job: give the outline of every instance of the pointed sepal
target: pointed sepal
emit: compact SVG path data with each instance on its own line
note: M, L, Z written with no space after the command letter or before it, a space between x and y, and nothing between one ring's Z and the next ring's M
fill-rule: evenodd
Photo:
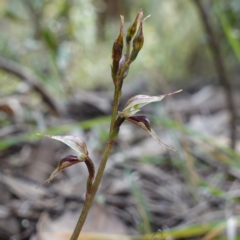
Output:
M88 152L87 147L85 142L79 138L75 136L60 136L46 135L42 135L46 137L47 137L60 141L64 143L74 150L79 154L81 154L78 157L79 160L86 158L88 156Z
M69 155L63 158L59 161L58 166L52 173L49 178L37 187L37 188L42 185L46 183L50 183L50 182L53 178L57 176L57 174L61 172L64 169L80 162L82 162L85 160L79 160L77 156L71 155Z
M119 112L119 116L127 118L134 115L142 109L140 108L150 103L155 102L161 101L164 97L178 93L182 91L183 90L179 90L168 94L156 96L141 95L137 95L129 99L125 107L122 112Z
M127 119L127 120L135 124L147 132L151 138L152 137L155 140L161 145L165 148L171 149L172 150L176 152L177 151L161 141L158 137L156 133L152 130L149 119L147 117L143 116L133 116L128 118Z

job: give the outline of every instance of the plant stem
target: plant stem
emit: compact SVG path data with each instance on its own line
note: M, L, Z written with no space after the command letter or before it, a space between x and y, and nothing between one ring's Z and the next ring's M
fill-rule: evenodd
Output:
M102 178L105 167L113 145L115 141L116 137L116 135L114 136L111 134L114 129L115 120L116 120L119 101L121 91L119 82L115 84L115 88L113 104L111 122L108 140L102 159L96 176L93 184L90 191L87 195L81 214L78 220L77 224L71 237L70 240L77 240L79 235L81 231L93 201L99 186L100 182Z
M94 181L95 172L95 168L93 163L91 159L88 157L85 161L85 163L88 169L89 174L87 182L86 199L90 193L92 187L93 179Z
M227 75L226 67L224 63L224 60L221 53L221 48L219 44L219 42L214 32L208 16L206 11L201 1L199 0L193 0L199 12L203 26L205 29L206 34L208 38L208 43L212 53L217 74L218 74L219 81L225 93L226 102L228 110L230 117L229 124L230 132L230 136L231 140L230 145L231 148L235 149L236 145L236 136L237 138L236 123L237 115L236 110L234 105L233 90L232 92L231 82L228 76Z
M111 122L109 133L109 139L111 134L111 133L114 127L115 120L116 120L118 108L120 95L120 90L121 92L119 85L119 83L117 82L115 87L114 96L112 111Z

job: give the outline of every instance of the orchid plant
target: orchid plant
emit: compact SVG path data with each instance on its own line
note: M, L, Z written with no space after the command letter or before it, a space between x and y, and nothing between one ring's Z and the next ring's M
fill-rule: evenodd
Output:
M117 137L121 125L126 120L135 124L144 130L155 140L164 147L176 151L164 143L159 139L156 133L152 130L150 122L146 116L135 115L140 112L141 108L150 103L160 101L167 96L183 91L179 90L168 94L156 96L140 95L136 95L129 99L122 111L118 111L119 102L120 100L123 82L128 74L130 66L137 57L144 43L143 28L143 23L149 16L144 18L142 9L140 9L132 25L128 28L126 38L125 37L126 49L125 54L122 54L124 42L123 26L124 24L124 17L120 16L121 21L119 34L112 47L112 67L111 65L113 83L115 87L110 129L108 138L99 168L95 177L95 170L93 162L89 156L86 143L81 139L75 136L46 136L64 143L77 152L78 155L69 155L60 160L58 166L44 183L49 182L62 170L75 164L84 162L88 169L89 175L87 183L86 197L84 205L78 221L70 240L77 240L82 228L98 188L109 156L113 145Z

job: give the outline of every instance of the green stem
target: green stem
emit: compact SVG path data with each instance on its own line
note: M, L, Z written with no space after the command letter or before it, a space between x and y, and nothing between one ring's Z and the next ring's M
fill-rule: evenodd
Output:
M120 94L121 90L119 86L119 82L117 82L115 88L114 94L114 98L112 110L111 125L110 124L109 136L109 138L114 127L114 125L117 115L119 102Z
M117 133L116 135L112 134L113 130L114 130L114 126L117 115L118 106L120 95L120 91L121 91L119 82L117 83L115 87L114 97L112 113L111 122L108 141L101 161L98 171L93 184L91 187L91 189L87 195L81 214L78 220L77 224L71 237L70 240L77 240L79 235L81 231L87 216L93 201L99 186L105 167L113 145L117 136ZM124 121L120 122L120 124Z
M77 240L79 235L81 231L93 201L98 188L104 171L107 160L110 154L111 149L114 142L115 141L109 141L107 144L102 160L100 165L94 182L91 188L91 190L87 196L80 216L76 226L70 240Z

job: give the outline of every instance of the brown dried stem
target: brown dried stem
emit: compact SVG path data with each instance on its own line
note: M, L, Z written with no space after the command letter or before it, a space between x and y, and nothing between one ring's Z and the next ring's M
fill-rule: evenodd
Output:
M208 15L201 2L201 0L193 0L199 12L200 17L207 36L208 38L209 47L212 53L216 70L221 85L225 93L226 101L229 113L231 117L230 118L230 122L229 122L231 141L230 145L234 150L236 143L236 111L234 107L234 101L231 87L231 83L227 75L226 70L224 63L224 61L221 54L220 47L215 35L209 19Z
M54 100L47 91L44 87L44 86L40 84L41 81L37 75L29 69L13 61L8 59L1 56L0 57L0 69L1 69L17 77L22 80L35 90L41 97L42 99L49 107L54 113L59 114L60 110Z
M88 169L89 177L88 175L87 185L86 198L88 198L88 194L90 193L92 186L95 174L95 168L93 163L91 159L89 157L84 161Z

